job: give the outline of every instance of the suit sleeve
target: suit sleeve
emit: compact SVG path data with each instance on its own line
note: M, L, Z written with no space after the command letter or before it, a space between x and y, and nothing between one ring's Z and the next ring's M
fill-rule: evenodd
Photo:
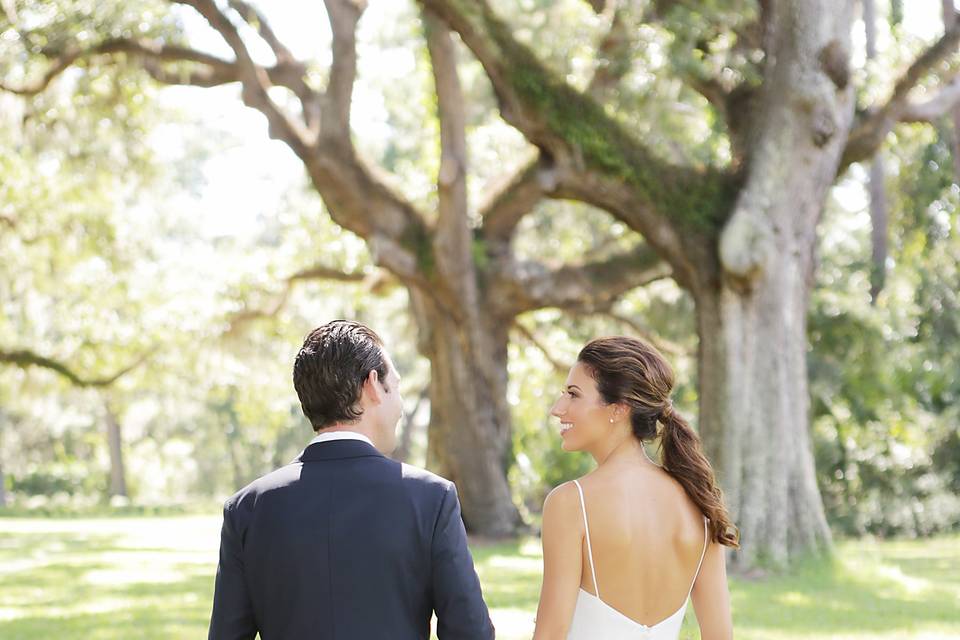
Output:
M240 540L233 520L234 516L229 503L225 506L221 538L219 561L216 578L214 599L208 640L252 640L258 632L249 595L247 591L242 558Z
M437 635L440 640L493 640L494 630L469 550L455 486L451 483L445 490L432 540L431 555L434 609L437 617Z

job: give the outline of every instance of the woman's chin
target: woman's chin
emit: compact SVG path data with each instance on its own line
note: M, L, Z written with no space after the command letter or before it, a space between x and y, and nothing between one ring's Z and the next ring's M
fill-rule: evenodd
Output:
M574 452L578 450L570 439L565 438L562 440L561 447L562 449L569 452Z

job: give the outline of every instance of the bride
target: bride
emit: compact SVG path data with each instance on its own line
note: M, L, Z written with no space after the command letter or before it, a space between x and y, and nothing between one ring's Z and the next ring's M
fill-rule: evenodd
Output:
M710 465L702 452L698 436L671 405L673 371L656 349L634 338L613 337L593 340L582 349L550 414L559 418L563 450L588 452L597 462L597 469L580 479L558 486L546 499L543 510L542 536L544 572L534 640L616 640L623 639L676 640L691 595L702 640L732 639L732 622L723 547L738 547L738 532L730 521ZM663 466L649 459L642 444L660 436Z

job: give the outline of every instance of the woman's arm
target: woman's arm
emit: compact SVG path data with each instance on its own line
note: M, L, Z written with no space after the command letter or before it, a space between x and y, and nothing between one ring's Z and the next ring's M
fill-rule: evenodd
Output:
M565 640L571 623L581 582L583 523L578 494L575 486L568 482L554 489L544 502L542 527L543 565L543 579L534 635L534 640Z
M711 541L706 552L701 569L692 592L692 599L701 634L701 640L733 640L733 630L729 591L727 582L724 546Z

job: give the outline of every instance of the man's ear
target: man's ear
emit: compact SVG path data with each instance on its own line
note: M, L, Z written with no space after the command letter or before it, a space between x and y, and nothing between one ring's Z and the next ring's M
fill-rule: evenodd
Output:
M369 399L372 404L376 405L382 402L383 387L381 385L378 372L374 369L372 369L364 381L363 388Z

